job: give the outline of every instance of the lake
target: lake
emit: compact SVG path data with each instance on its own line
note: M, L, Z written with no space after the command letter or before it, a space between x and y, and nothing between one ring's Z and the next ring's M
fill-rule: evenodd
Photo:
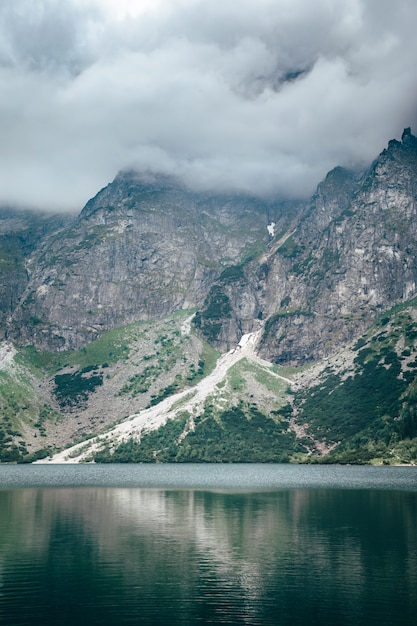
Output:
M276 465L32 465L0 466L0 622L1 626L160 625L217 624L282 625L314 624L338 626L367 624L415 626L417 611L417 467L360 467Z

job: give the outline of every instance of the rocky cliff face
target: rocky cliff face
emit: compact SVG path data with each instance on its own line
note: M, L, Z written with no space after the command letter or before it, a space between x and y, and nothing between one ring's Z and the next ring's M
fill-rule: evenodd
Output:
M357 174L338 168L329 173L294 228L282 236L277 236L266 253L240 268L240 275L233 280L218 281L197 320L204 333L221 348L226 349L230 336L234 342L239 332L251 330L262 323L264 327L259 353L275 362L297 364L328 356L363 331L377 315L394 304L408 299L415 294L417 275L416 211L417 189L417 140L407 128L400 142L393 140L365 173ZM217 300L227 297L228 309L216 319L216 333L210 332L213 304L213 292Z
M287 306L274 311L269 308L270 320L269 332L264 342L263 352L278 360L299 362L328 355L366 327L378 313L414 295L417 275L416 252L417 140L406 130L402 142L391 142L366 173L358 179L353 190L350 181L344 189L344 201L338 213L332 209L331 197L321 204L323 212L332 215L327 224L318 224L316 216L322 193L313 200L312 210L293 235L295 251L283 261L283 250L279 248L271 263L271 276L278 275L285 264L285 288L282 294ZM265 300L270 307L277 287L273 282L265 288Z
M28 211L18 211L8 208L0 208L0 339L5 336L9 318L16 310L28 284L30 279L27 267L30 257L47 237L49 233L58 231L71 223L71 217L35 213Z
M283 206L244 196L212 196L194 193L167 177L142 178L129 171L120 175L87 204L76 221L65 230L49 237L28 260L26 268L31 278L13 314L8 335L20 343L30 343L41 349L58 350L79 348L106 330L139 320L154 319L183 308L192 308L201 305L212 283L227 265L239 262L263 249L270 237L267 228L271 221L286 222L288 218Z
M268 202L246 196L218 196L192 192L170 178L124 172L90 201L75 221L52 230L31 244L30 253L22 254L9 283L4 286L3 326L9 316L8 337L21 344L33 344L40 349L58 350L79 348L100 335L103 331L135 321L159 318L181 308L198 308L194 325L212 344L224 351L235 345L243 334L258 329L263 332L259 348L261 355L276 362L296 364L327 356L362 332L380 312L415 295L417 276L416 254L417 140L407 128L400 141L392 140L366 172L351 172L339 167L329 173L310 202L290 203Z

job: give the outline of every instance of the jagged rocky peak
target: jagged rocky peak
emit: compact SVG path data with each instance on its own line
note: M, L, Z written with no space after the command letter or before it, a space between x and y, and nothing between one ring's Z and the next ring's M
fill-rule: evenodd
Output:
M185 189L178 180L170 176L148 172L138 172L131 169L119 171L114 180L104 187L92 198L86 204L80 215L82 219L94 213L99 208L108 208L112 209L141 204L147 202L147 194L161 192L165 194L177 190L181 190L185 191Z
M329 171L325 178L323 182L319 183L318 190L330 190L334 192L342 186L355 180L356 175L353 171L341 166L337 166Z
M243 277L224 286L221 294L215 294L218 301L227 296L229 306L225 320L213 320L211 301L201 313L206 326L216 329L219 348L225 348L228 329L248 328L249 322L247 311L251 309L254 323L257 313L261 312L264 330L261 346L262 355L277 362L296 364L328 356L365 329L384 310L415 295L417 282L417 155L414 138L407 129L402 142L391 142L365 173L350 172L342 168L335 168L318 187L309 206L293 229L285 234L280 245L272 247L269 255L262 257L262 272L255 273L252 265L243 267Z
M404 146L409 147L415 150L417 150L417 137L414 136L411 131L411 127L408 127L404 129L402 136L402 143Z
M417 151L417 138L412 132L411 127L408 127L404 129L401 139L402 145L402 146L415 152Z
M324 180L318 185L317 190L312 200L314 208L320 211L326 208L328 212L330 206L332 209L332 217L335 217L337 213L341 213L344 209L351 199L353 194L357 187L358 179L361 174L340 166L337 166L327 174Z
M417 138L412 134L410 126L403 131L401 141L393 139L388 142L388 147L384 149L374 163L371 170L376 168L380 165L389 162L391 167L396 163L398 166L407 165L412 165L416 166L417 160ZM394 173L395 169L391 172Z
M397 219L415 219L415 204L417 193L417 138L411 134L411 130L408 128L403 131L402 141L392 140L388 143L388 147L381 152L368 171L359 190L359 203L366 203L370 212L390 211L391 216L397 215ZM382 218L387 220L387 215Z
M317 231L320 231L327 227L332 221L340 216L348 207L357 188L361 173L349 170L339 165L327 174L326 178L319 184L316 191L311 200L309 209L300 225L300 234L309 240L309 245L313 245L317 235Z
M400 142L394 138L388 141L388 150L393 148L397 148L401 146L415 150L417 149L417 138L412 133L411 127L406 127L403 131ZM382 153L383 154L385 153L385 149Z
M57 350L81 347L106 330L138 320L159 318L175 310L200 306L215 279L220 275L225 266L239 263L257 250L265 248L270 239L267 228L272 219L279 226L282 207L253 197L209 194L194 192L171 177L138 174L134 172L120 172L114 180L89 201L73 225L51 240L32 258L30 280L12 315L9 330L10 337L22 343L33 343L41 349Z

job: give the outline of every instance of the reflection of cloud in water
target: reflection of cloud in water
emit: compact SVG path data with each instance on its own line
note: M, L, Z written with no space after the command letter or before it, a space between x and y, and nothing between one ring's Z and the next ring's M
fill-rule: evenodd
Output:
M256 494L258 511L254 511L253 494L251 496L188 491L179 492L145 491L120 489L113 490L115 506L121 527L128 527L131 533L146 531L156 536L165 535L178 542L192 542L199 554L203 575L209 577L214 574L223 585L236 586L242 589L246 598L251 601L256 600L265 581L264 562L266 556L287 551L290 535L284 513L280 516L276 506L276 499L270 500L267 494Z

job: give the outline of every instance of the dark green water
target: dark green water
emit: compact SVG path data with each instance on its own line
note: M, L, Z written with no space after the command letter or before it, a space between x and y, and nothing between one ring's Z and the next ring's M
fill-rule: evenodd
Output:
M417 468L355 468L296 468L276 466L199 466L154 468L132 467L8 467L0 467L0 625L5 626L19 625L68 625L285 624L356 625L366 624L415 626L417 609ZM158 487L165 471L174 483L183 481L187 489ZM213 489L191 487L193 483L211 484ZM232 481L233 489L223 484Z

